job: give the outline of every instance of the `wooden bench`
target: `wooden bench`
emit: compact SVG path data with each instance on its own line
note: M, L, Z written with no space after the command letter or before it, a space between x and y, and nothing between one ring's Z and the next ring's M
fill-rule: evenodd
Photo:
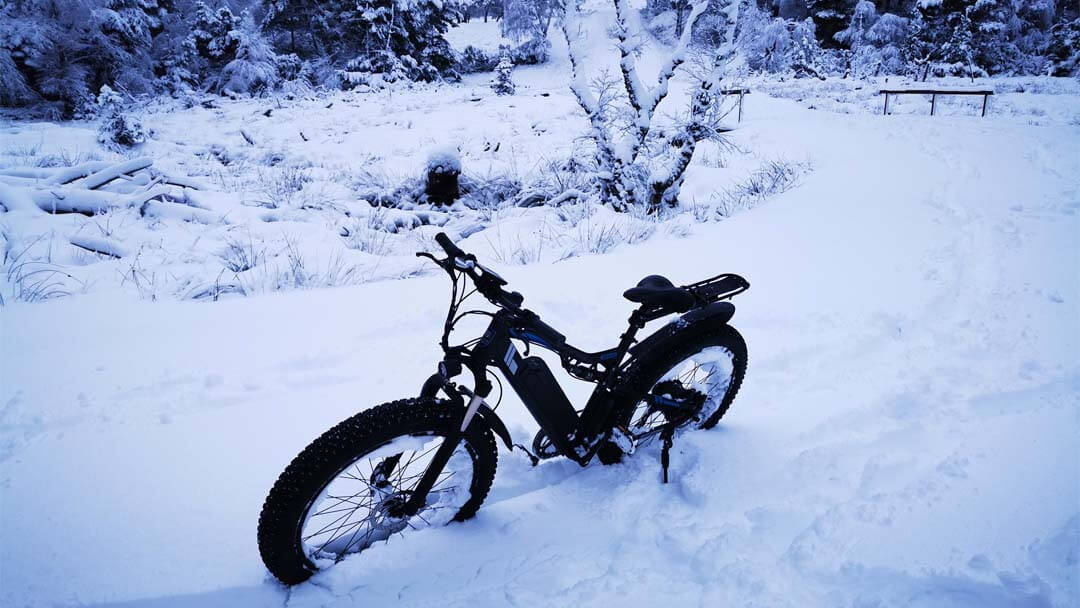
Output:
M718 92L723 96L732 95L738 95L738 122L741 122L743 111L743 97L751 92L749 89L738 88L734 89L724 89Z
M988 97L994 94L992 90L952 89L882 89L879 93L885 95L885 101L883 114L888 115L889 95L895 95L910 94L931 95L931 116L935 115L936 103L936 97L939 95L983 95L982 116L986 116L987 103Z

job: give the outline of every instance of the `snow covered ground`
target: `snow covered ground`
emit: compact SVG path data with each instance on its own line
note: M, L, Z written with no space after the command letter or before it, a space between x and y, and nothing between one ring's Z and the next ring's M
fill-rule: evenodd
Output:
M201 302L178 299L170 289L155 300L104 279L86 293L39 303L9 302L0 318L0 606L373 606L634 605L647 606L1078 606L1080 577L1080 127L1067 121L1035 126L1016 116L883 116L806 109L805 103L756 95L732 141L745 152L692 167L685 192L704 201L772 157L811 163L799 186L721 222L690 223L690 212L636 244L604 247L605 255L563 256L569 238L605 227L569 216L551 241L536 236L550 217L494 221L459 243L493 265L542 317L587 350L614 344L631 307L618 295L645 274L660 273L680 284L729 270L751 281L733 321L749 342L751 367L733 409L716 430L686 434L672 452L672 484L662 486L656 446L644 448L625 464L605 468L550 461L532 469L521 455L502 452L493 492L473 521L398 538L289 591L269 580L255 549L255 525L264 494L293 455L328 426L375 403L415 394L434 365L447 285L436 275ZM198 175L198 156L177 151L182 142L201 151L244 128L256 143L249 156L275 149L307 160L335 199L350 200L339 175L354 173L365 154L379 156L387 170L414 171L427 145L460 135L466 163L479 162L490 137L516 152L489 160L499 167L569 145L580 120L560 84L560 58L548 67L518 70L519 96L471 102L483 80L438 90L440 96L344 96L277 109L267 118L256 101L161 114L158 139L146 151L168 171ZM337 232L301 208L289 211L306 248ZM527 441L536 427L510 395L499 409L517 441ZM431 226L399 236L393 252L402 261L439 229ZM214 251L199 249L198 240L225 237L193 229L190 266L202 269ZM4 140L37 130L45 142L59 127L9 124ZM1080 97L1062 93L1054 115L1080 114ZM584 399L588 387L562 375L573 398ZM79 128L62 127L69 143ZM251 166L235 179L255 179Z

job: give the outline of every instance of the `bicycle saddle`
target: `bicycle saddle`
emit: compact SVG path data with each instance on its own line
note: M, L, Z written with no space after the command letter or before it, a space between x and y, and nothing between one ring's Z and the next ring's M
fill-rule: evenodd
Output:
M690 309L695 303L695 298L688 290L674 286L667 278L657 275L651 275L642 279L636 286L624 292L624 297L630 301L652 306L658 306L674 312L684 312Z

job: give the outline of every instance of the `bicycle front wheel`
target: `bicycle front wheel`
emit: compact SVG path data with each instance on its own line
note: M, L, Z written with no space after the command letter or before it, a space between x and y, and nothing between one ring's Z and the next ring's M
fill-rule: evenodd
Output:
M267 496L259 519L258 542L263 562L273 575L288 586L305 581L316 572L352 555L415 529L468 519L475 514L491 488L497 463L497 449L491 431L482 425L471 425L430 492L424 507L412 517L400 517L400 510L427 469L430 460L459 421L456 410L435 399L420 398L390 402L358 414L336 425L303 450L282 473Z

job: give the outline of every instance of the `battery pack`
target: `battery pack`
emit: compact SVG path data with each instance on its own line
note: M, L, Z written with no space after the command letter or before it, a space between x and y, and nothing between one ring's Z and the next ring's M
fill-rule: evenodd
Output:
M542 358L532 356L509 363L504 362L503 369L514 389L530 412L547 434L554 445L565 455L574 453L569 439L577 428L578 422L577 414L546 363Z

